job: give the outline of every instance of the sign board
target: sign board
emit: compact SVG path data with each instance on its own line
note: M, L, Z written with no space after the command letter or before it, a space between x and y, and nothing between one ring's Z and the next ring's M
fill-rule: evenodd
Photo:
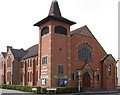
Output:
M67 79L59 79L59 85L67 85Z
M46 85L46 78L42 78L44 79L41 79L41 85Z
M57 90L57 88L47 88L47 90Z
M38 88L33 88L31 89L36 91L37 89Z

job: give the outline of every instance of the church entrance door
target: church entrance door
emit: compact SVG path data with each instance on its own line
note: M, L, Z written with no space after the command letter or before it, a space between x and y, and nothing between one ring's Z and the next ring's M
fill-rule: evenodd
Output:
M84 89L85 88L89 88L90 86L90 76L88 72L85 72L82 77L82 81Z

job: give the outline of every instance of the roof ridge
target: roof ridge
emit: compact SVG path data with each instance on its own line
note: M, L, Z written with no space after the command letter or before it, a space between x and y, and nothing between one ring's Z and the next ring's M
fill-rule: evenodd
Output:
M26 51L35 46L39 44L36 44L32 46L27 49L26 50Z

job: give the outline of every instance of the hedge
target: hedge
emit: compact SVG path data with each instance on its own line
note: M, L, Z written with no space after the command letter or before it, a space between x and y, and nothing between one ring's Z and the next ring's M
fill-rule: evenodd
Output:
M32 88L37 88L37 93L39 94L41 91L41 87L39 86L29 86L17 85L12 85L2 84L1 87L3 89L10 89L22 91L28 92L32 92Z
M10 89L22 91L28 92L32 92L32 88L37 88L37 94L42 93L48 93L47 88L42 88L39 86L30 86L16 85L12 85L8 84L10 85L4 84L2 84L1 87L3 89ZM78 92L78 87L55 87L53 88L57 88L56 94L57 93L74 93ZM85 91L83 87L80 88L82 93L83 92ZM53 91L49 91L53 93L55 92Z
M56 93L77 93L78 91L78 87L56 87L54 88L58 88L57 89ZM48 93L47 88L41 88L41 93L47 93L47 91ZM80 88L81 92L84 92L85 91L83 87ZM55 92L53 91L49 91L53 93Z

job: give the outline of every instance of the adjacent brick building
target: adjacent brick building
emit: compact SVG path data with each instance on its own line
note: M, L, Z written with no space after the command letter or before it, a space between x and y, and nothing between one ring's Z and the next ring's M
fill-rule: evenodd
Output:
M59 87L57 86L65 87L63 86L72 87L77 87L79 78L78 79L78 74L77 70L80 70L80 84L86 88L93 88L91 87L100 88L115 88L116 84L116 62L112 55L111 54L107 54L91 32L86 25L73 31L70 31L70 26L76 23L65 18L61 16L61 13L58 4L57 0L53 0L50 9L48 16L35 24L33 25L39 27L39 44L37 44L31 47L26 50L22 49L13 49L11 46L7 47L7 52L5 53L1 53L0 60L1 73L1 77L0 81L3 83L12 84L22 85L26 85L31 86L38 85L42 87Z

